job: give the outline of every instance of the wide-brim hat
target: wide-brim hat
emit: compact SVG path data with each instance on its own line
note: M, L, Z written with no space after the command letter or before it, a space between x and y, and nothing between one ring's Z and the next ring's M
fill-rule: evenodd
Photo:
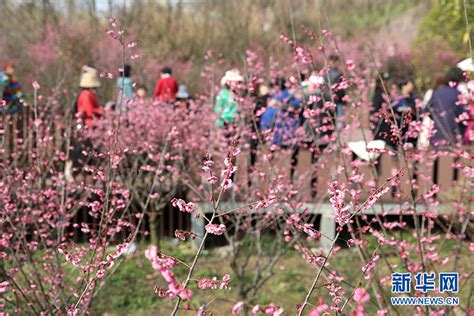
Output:
M225 74L222 78L221 81L221 85L224 85L228 83L237 82L243 82L244 80L243 75L242 77L238 69L233 69L225 72Z
M79 86L82 88L97 88L101 86L101 84L98 77L98 70L94 68L86 65L82 67L82 69L81 76Z
M463 60L457 64L457 67L464 71L473 72L474 72L474 67L473 60L472 58L468 58Z
M385 149L386 145L385 141L381 140L372 140L367 143L364 141L360 141L348 142L348 146L352 151L355 154L360 158L366 161L376 160L381 154L378 152L373 152L369 150L381 150Z
M313 84L316 85L322 85L326 82L325 81L324 77L317 75L311 75L308 80Z
M182 85L179 85L178 91L176 95L176 98L181 99L185 99L189 98L189 94L185 85L184 84L180 84Z

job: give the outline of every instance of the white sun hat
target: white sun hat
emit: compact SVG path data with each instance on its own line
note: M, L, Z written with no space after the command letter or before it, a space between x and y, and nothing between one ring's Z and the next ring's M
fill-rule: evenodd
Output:
M474 67L472 58L467 58L458 63L457 66L458 67L462 70L465 71L474 72Z
M348 146L352 151L354 153L360 158L366 161L369 161L377 159L380 155L380 153L376 152L372 152L368 150L373 149L381 150L385 149L386 145L385 141L381 140L372 140L367 143L364 141L360 141L348 142Z
M244 80L243 76L240 73L238 69L233 69L226 71L224 76L223 76L221 80L221 84L222 86L228 83L235 82L243 82Z

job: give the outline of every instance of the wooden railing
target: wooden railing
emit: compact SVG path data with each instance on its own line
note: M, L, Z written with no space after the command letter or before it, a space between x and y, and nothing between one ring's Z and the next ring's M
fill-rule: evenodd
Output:
M459 188L466 180L464 173L458 168L454 168L455 163L472 167L472 161L466 158L462 159L455 158L449 154L438 158L429 165L422 165L411 159L410 164L410 173L414 175L419 186L418 192L424 192L435 183L440 186L439 200L448 200L447 196L456 189L452 182L457 183ZM22 115L3 116L2 125L4 132L2 136L2 147L4 151L1 159L6 160L15 152L15 163L21 163L20 158L26 164L29 157L19 154L16 142L20 136L25 141L24 148L31 148L36 145L33 137L30 137L33 132L32 123L32 110L27 108ZM316 209L316 205L327 205L327 198L326 194L328 184L331 180L338 179L342 182L347 182L343 175L336 172L337 165L330 162L335 158L334 153L323 156L315 167L319 169L317 182L318 194L315 199L306 201ZM172 207L168 206L158 211L158 222L157 227L160 237L174 237L175 229L187 230L191 229L191 216L178 211ZM384 153L380 158L380 167L376 168L372 165L364 165L361 169L365 179L373 179L379 186L392 175L393 169L404 169L405 165L404 160ZM401 193L399 197L389 192L382 197L381 202L394 204L412 200L410 190L403 184L407 179L407 171L402 178ZM248 153L243 152L240 156L238 163L239 169L235 180L244 188L248 182L246 173L248 161ZM296 174L301 175L310 172L312 168L310 154L307 150L300 150ZM54 143L56 148L64 148L64 130L61 125L50 122L51 128L54 132ZM93 222L86 209L82 209L77 212L72 224L84 221ZM290 153L279 155L281 159L273 162L284 169L290 166ZM306 176L307 181L301 183L300 190L309 196L310 188L310 177ZM78 242L82 239L79 227L71 226L70 232ZM362 188L361 200L366 199L371 192L366 188ZM145 217L142 230L149 229L148 217ZM329 214L330 210L325 206L320 214ZM21 126L20 132L16 134L11 131ZM449 153L454 148L438 149ZM192 224L199 229L200 225L196 221ZM188 194L188 200L192 199L192 194ZM130 207L139 208L138 204ZM427 176L431 181L426 180ZM468 182L468 186L473 184Z

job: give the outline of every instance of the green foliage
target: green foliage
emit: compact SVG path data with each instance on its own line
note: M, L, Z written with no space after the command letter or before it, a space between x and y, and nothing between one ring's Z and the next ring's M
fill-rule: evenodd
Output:
M457 52L464 53L468 52L468 37L473 37L473 28L466 24L464 2L463 0L436 0L432 8L419 27L418 34L415 44L418 46L429 46L434 42L445 42L447 46ZM474 0L466 0L468 20L469 25L474 21Z
M419 77L417 84L427 88L439 77L443 76L449 68L453 66L460 60L470 54L469 51L468 39L473 37L473 29L470 24L474 22L474 0L466 0L468 17L468 24L466 24L464 2L464 0L436 0L432 8L422 22L418 30L417 37L413 44L413 62L417 69L417 73Z

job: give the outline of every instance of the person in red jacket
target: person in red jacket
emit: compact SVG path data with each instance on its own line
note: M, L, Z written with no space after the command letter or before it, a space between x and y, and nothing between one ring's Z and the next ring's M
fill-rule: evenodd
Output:
M160 79L159 79L154 92L154 96L165 102L174 100L178 91L178 85L176 79L171 76L172 72L171 68L166 67L162 69Z
M96 69L89 66L83 66L82 68L79 86L81 89L76 104L76 113L88 128L94 128L94 119L102 115L103 111L99 104L95 89L101 86ZM65 167L65 176L68 181L73 181L75 174L73 169L77 167L76 171L80 169L84 164L95 165L94 155L84 155L84 151L89 152L93 152L94 148L92 141L87 135L86 138L73 136L73 149L71 154L72 160L67 160ZM82 123L76 127L82 128Z
M77 112L82 114L81 116L85 123L89 128L93 128L93 121L94 117L98 117L102 115L103 111L99 104L95 91L96 88L100 87L100 81L98 80L97 71L95 68L88 66L82 66L82 72L79 86L82 89L78 97L77 106Z

